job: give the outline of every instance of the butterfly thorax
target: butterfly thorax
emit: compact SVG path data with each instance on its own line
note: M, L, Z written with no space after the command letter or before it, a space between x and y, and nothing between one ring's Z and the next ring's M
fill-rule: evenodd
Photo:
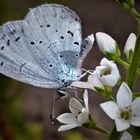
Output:
M81 69L77 68L78 69L72 69L72 68L68 71L64 72L59 75L60 80L62 84L62 88L65 87L66 87L70 86L72 82L80 80L81 73L82 73Z
M60 76L63 76L60 78L64 77L63 78L61 81L63 84L63 86L57 89L57 93L59 97L59 98L63 98L67 97L68 93L68 89L69 89L72 87L70 86L72 82L80 80L81 70L82 69L73 69L75 70L71 70L69 73L65 75L64 73Z

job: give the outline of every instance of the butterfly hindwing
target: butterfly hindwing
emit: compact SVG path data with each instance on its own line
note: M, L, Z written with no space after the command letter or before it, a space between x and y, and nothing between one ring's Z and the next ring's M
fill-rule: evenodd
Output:
M13 22L9 22L3 25L0 29L0 73L4 74L10 77L26 83L27 83L41 87L44 87L49 86L53 83L55 87L57 82L57 87L58 85L58 81L52 77L50 81L49 75L45 72L39 67L38 68L38 64L34 58L31 53L28 49L28 45L26 43L24 34L22 33L24 28L23 29L22 22L20 21L17 21Z

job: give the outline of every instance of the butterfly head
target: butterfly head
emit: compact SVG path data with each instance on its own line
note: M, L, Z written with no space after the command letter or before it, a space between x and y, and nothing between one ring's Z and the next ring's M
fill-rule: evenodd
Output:
M68 97L68 93L67 88L61 88L57 90L58 97L55 99L63 99L67 97Z

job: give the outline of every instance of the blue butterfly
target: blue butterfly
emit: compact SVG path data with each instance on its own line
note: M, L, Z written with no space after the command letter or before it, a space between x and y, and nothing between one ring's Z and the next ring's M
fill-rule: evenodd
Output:
M32 9L27 15L24 20L11 21L6 23L0 27L0 73L7 76L22 82L30 84L38 87L49 88L57 89L61 95L73 81L80 80L82 74L82 70L81 66L84 59L92 47L93 45L94 39L93 34L82 40L81 33L81 25L79 17L73 11L68 8L61 5L55 4L45 4Z

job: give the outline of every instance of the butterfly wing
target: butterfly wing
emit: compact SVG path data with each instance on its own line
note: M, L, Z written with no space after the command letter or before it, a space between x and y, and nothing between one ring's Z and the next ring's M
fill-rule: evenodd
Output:
M53 87L59 86L58 83L54 77L50 77L50 75L43 71L38 65L39 65L34 58L30 51L29 51L27 42L25 41L26 39L25 35L23 34L23 30L22 21L16 21L14 22L9 22L3 25L0 29L0 73L1 73L7 76L23 82L31 84L37 86L42 87L51 86L49 85L55 86Z
M7 76L23 82L31 84L36 86L48 88L58 88L63 86L64 80L69 81L77 80L77 78L81 73L80 67L82 62L80 61L81 43L81 26L79 18L74 12L67 8L63 6L54 4L45 4L32 9L30 11L27 15L24 20L18 21L9 22L0 27L0 72L1 73Z
M78 79L77 78L77 76L81 74L81 71L78 63L80 62L78 58L79 57L79 53L81 49L81 26L79 17L72 11L69 9L63 6L55 4L45 4L40 7L40 6L31 10L28 14L25 19L24 26L26 26L26 31L25 32L28 37L33 44L31 45L32 51L36 58L40 63L43 69L47 70L52 76L52 74L58 79L63 82L69 80L69 81ZM41 42L40 47L38 47L39 42Z

